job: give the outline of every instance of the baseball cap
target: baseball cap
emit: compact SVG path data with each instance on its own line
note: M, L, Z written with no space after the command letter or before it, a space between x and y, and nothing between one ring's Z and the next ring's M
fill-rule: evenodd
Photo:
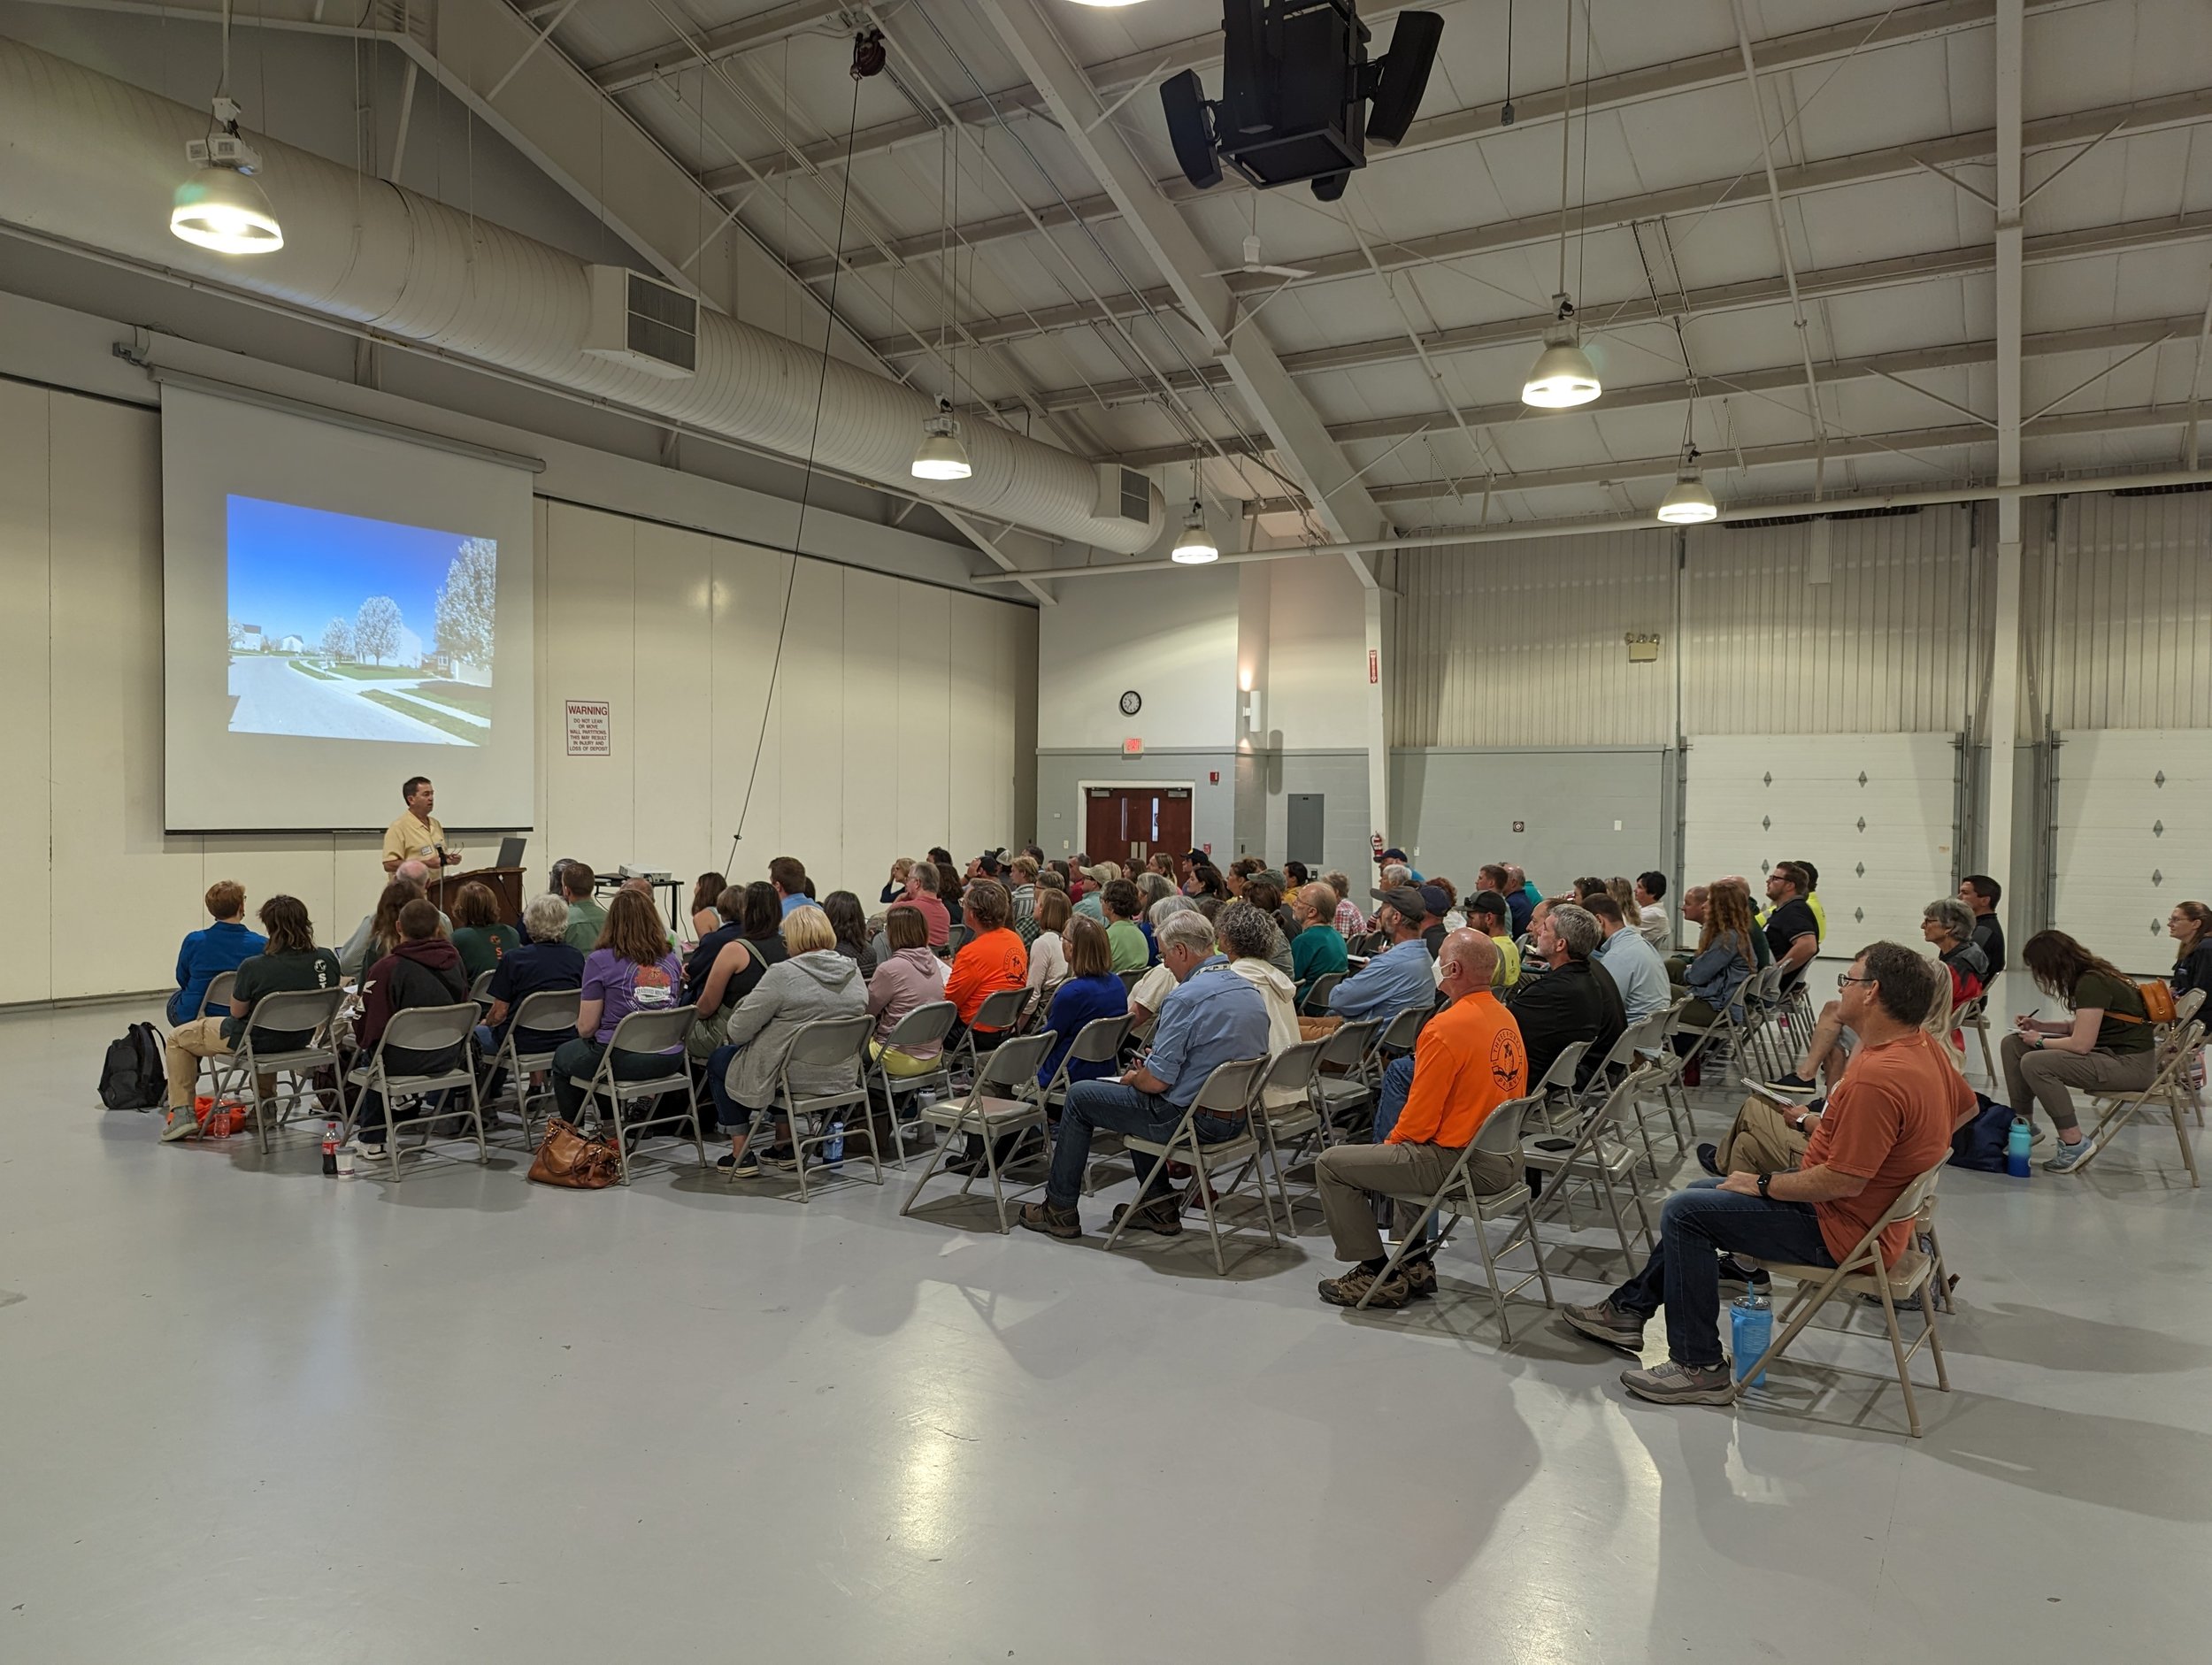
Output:
M1428 915L1441 919L1452 908L1451 896L1440 886L1430 883L1418 887Z
M1394 847L1382 850L1374 858L1379 864L1394 862L1403 863L1409 859L1403 849Z
M1470 904L1470 911L1473 913L1487 913L1502 920L1509 920L1510 916L1508 903L1504 896L1496 890L1485 889L1476 893Z
M1192 848L1185 852L1183 859L1192 863L1210 863L1211 858L1208 853L1197 848Z
M996 877L1001 870L1001 855L998 851L987 850L977 858L979 868L986 876Z
M1410 886L1398 886L1386 888L1374 888L1370 891L1371 897L1392 906L1409 922L1417 922L1427 913L1426 901L1420 888Z

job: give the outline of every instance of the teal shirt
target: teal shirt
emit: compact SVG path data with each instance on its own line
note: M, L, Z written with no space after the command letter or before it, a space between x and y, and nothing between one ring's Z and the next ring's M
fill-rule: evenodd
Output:
M1329 925L1318 925L1301 930L1290 943L1296 986L1295 999L1302 1006L1310 993L1314 983L1319 977L1331 972L1343 973L1348 968L1347 946L1341 934Z
M454 927L449 937L462 960L464 971L472 982L480 975L495 969L500 959L521 944L516 928L501 923L483 927Z

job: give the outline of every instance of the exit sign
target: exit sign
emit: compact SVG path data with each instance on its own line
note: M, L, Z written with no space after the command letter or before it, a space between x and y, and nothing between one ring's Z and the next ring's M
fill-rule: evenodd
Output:
M1124 740L1121 749L1121 755L1126 758L1140 758L1143 752L1143 743L1141 738L1131 737Z

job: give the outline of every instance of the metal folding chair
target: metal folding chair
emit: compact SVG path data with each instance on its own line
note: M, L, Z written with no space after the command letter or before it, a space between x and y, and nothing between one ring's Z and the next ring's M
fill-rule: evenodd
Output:
M1577 1101L1586 1111L1631 1071L1649 1063L1657 1063L1655 1054L1670 1015L1663 1009L1628 1025L1594 1072ZM1655 1180L1659 1170L1640 1098L1632 1103L1635 1125L1650 1172ZM1670 1104L1669 1124L1676 1140L1678 1156L1686 1153L1687 1146L1678 1124L1674 1123ZM1666 1071L1662 1068L1654 1070L1652 1085L1663 1086Z
M1070 1065L1079 1063L1111 1064L1118 1060L1120 1050L1129 1036L1133 1020L1126 1013L1089 1020L1078 1031L1067 1051L1064 1054L1048 1085L1043 1090L1041 1102L1048 1109L1064 1104L1071 1086Z
M373 1089L381 1097L385 1114L385 1155L394 1185L400 1183L403 1166L401 1100L419 1101L425 1094L442 1091L445 1097L435 1109L422 1109L406 1121L425 1126L425 1151L429 1144L427 1125L442 1120L462 1118L473 1127L480 1164L488 1161L479 1094L469 1045L480 1013L472 1000L447 1006L404 1009L392 1016L370 1057L357 1065L347 1078L357 1092L349 1120L357 1116L360 1092ZM387 1053L399 1050L425 1053L451 1052L456 1062L447 1069L426 1073L393 1074L387 1065ZM466 1108L453 1109L454 1088L466 1089Z
M1110 1230L1103 1247L1110 1251L1133 1216L1156 1186L1165 1185L1167 1168L1171 1162L1183 1162L1194 1170L1196 1189L1203 1208L1218 1275L1226 1275L1217 1203L1235 1196L1243 1177L1217 1195L1211 1182L1214 1173L1234 1163L1248 1164L1263 1148L1253 1129L1255 1091L1268 1062L1264 1057L1226 1062L1215 1069L1186 1109L1177 1126L1164 1141L1126 1136L1125 1147L1157 1159L1144 1183ZM1205 1143L1197 1138L1194 1117L1202 1111L1218 1116L1242 1118L1243 1131L1224 1140ZM1271 1246L1280 1246L1263 1174L1255 1181Z
M1893 1266L1883 1268L1878 1241L1889 1224L1920 1216L1943 1170L1940 1163L1908 1185L1835 1268L1827 1268L1736 1256L1747 1265L1763 1265L1778 1283L1786 1279L1798 1285L1790 1303L1778 1316L1775 1336L1765 1352L1747 1369L1738 1370L1739 1381L1755 1381L1778 1362L1821 1308L1832 1300L1848 1299L1855 1309L1860 1297L1875 1297L1880 1304L1913 1438L1921 1438L1922 1431L1909 1362L1924 1343L1934 1359L1939 1391L1950 1391L1936 1316L1935 1277L1938 1262L1916 1245L1908 1247ZM1923 1335L1907 1349L1897 1323L1898 1306L1924 1291L1919 1304L1924 1324Z
M240 1075L236 1090L247 1095L253 1110L259 1154L268 1155L271 1143L265 1113L272 1103L285 1104L276 1125L285 1126L303 1097L319 1101L326 1092L335 1099L342 1124L347 1117L342 1063L331 1032L345 994L340 988L271 993L256 1002L234 1056ZM256 1033L306 1034L304 1045L263 1053L256 1042ZM264 1099L257 1086L262 1077L292 1076L292 1090ZM328 1089L314 1087L311 1072L319 1068L330 1069L334 1086Z
M1295 1218L1286 1184L1286 1170L1302 1155L1308 1146L1325 1139L1327 1121L1317 1089L1320 1060L1328 1041L1325 1039L1294 1044L1270 1060L1258 1085L1255 1100L1261 1143L1284 1210L1286 1229L1296 1236ZM1232 1191L1244 1182L1241 1170L1232 1185Z
M1563 1109L1570 1118L1570 1125L1578 1110L1576 1077L1590 1042L1581 1041L1569 1043L1556 1055L1541 1077L1530 1084L1530 1095L1538 1101L1537 1113L1548 1127L1557 1126L1556 1116Z
M205 1078L209 1095L219 1098L235 1088L235 1055L218 1055L200 1057L195 1074L195 1090L197 1093L201 1079ZM212 1009L218 1016L229 1016L235 978L234 971L218 973L211 981L201 1003L201 1009L186 1021L197 1021Z
M682 1047L696 1015L696 1007L687 1005L664 1010L634 1010L620 1020L592 1072L588 1077L570 1076L571 1084L586 1091L588 1104L601 1098L610 1102L622 1185L630 1184L630 1133L687 1122L703 1172L708 1166L703 1124L694 1080ZM667 1069L647 1078L626 1078L615 1074L614 1059L620 1053L649 1057L666 1055ZM681 1094L683 1109L626 1120L626 1106L659 1098L664 1094Z
M1124 987L1125 994L1133 990L1136 985L1146 974L1145 971L1132 970L1120 971L1117 974Z
M1640 1066L1609 1091L1604 1101L1585 1118L1574 1137L1548 1133L1524 1147L1525 1165L1555 1176L1544 1189L1543 1202L1548 1211L1555 1200L1564 1207L1573 1181L1587 1182L1602 1200L1616 1228L1624 1256L1633 1262L1634 1255L1620 1205L1623 1190L1636 1209L1642 1238L1647 1247L1654 1239L1652 1224L1634 1178L1639 1158L1625 1137L1633 1100L1656 1079L1651 1066Z
M925 1185L940 1168L956 1134L974 1133L982 1142L986 1172L991 1180L1002 1234L1010 1231L996 1147L1001 1136L1034 1126L1041 1132L1047 1124L1036 1080L1037 1070L1057 1036L1048 1030L1042 1034L1014 1038L983 1056L969 1093L962 1099L924 1105L920 1115L941 1132L939 1142L901 1209L902 1216L910 1213ZM977 1176L967 1174L959 1194L966 1195Z
M1393 1275L1440 1209L1449 1216L1434 1231L1430 1251L1432 1261L1463 1218L1471 1218L1504 1344L1510 1345L1510 1327L1505 1301L1532 1281L1540 1281L1547 1309L1555 1306L1537 1235L1532 1195L1522 1178L1521 1127L1524 1116L1537 1106L1533 1094L1499 1105L1485 1119L1470 1145L1463 1149L1444 1183L1429 1200L1412 1230L1402 1238L1383 1271L1355 1308L1364 1309L1375 1289ZM1474 1191L1469 1174L1470 1159L1475 1154L1504 1155L1512 1160L1515 1179L1505 1190L1491 1193ZM1509 1288L1500 1288L1498 1262L1523 1245L1530 1248L1533 1267ZM1519 1230L1494 1250L1484 1228L1493 1220L1518 1218Z
M883 1039L879 1054L872 1061L876 1086L880 1087L895 1124L900 1122L899 1101L902 1095L911 1097L930 1092L949 1098L954 1092L948 1055L941 1044L956 1019L956 1008L949 1001L933 1001L915 1007L901 1018ZM940 1047L933 1069L915 1074L893 1074L884 1063L884 1055L895 1051L910 1053L916 1048L934 1046ZM902 1170L905 1166L903 1139L895 1142L895 1156Z
M978 1030L1011 1036L1017 1032L1025 1005L1033 993L1026 986L996 991L986 997L956 1045L953 1070L976 1070L979 1051L975 1041Z
M754 1113L748 1128L748 1140L764 1133L776 1109L781 1109L788 1118L801 1202L810 1201L806 1157L808 1147L864 1137L869 1144L873 1182L881 1185L884 1177L867 1091L868 1046L875 1020L864 1013L849 1017L815 1019L797 1028L779 1067L774 1105ZM853 1070L851 1085L813 1093L795 1092L789 1074L794 1067L827 1069L849 1062ZM835 1114L859 1106L858 1118Z
M1316 1088L1325 1123L1325 1144L1346 1131L1362 1105L1372 1105L1377 1087L1371 1076L1370 1063L1384 1026L1381 1018L1346 1022L1325 1037L1318 1062Z
M488 1005L491 998L489 992L492 980L495 974L496 967L480 972L472 981L470 991L471 998L481 1004Z
M2162 1040L2157 1054L2157 1072L2143 1090L2131 1093L2099 1095L2092 1107L2100 1118L2088 1134L2089 1147L2070 1171L2078 1173L2094 1162L2122 1128L2147 1106L2157 1104L2168 1112L2193 1188L2201 1185L2185 1113L2193 1098L2184 1079L2192 1059L2205 1038L2205 1025L2200 1019L2177 1024L2173 1032Z
M523 1053L518 1037L526 1030L534 1033L575 1033L581 993L575 990L540 990L525 996L511 1012L509 1024L493 1056L494 1068L506 1070L522 1125L525 1147L535 1150L530 1107L533 1099L553 1099L551 1075L554 1050ZM534 1093L529 1085L532 1075L544 1073L546 1083Z
M1337 986L1343 981L1346 974L1340 971L1324 972L1317 978L1299 1009L1301 1015L1313 1017L1327 1016L1329 1012L1329 1001Z

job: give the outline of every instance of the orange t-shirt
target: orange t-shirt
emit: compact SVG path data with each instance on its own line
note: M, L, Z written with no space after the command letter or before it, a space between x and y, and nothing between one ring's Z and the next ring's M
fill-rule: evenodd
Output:
M1800 1164L1803 1170L1821 1166L1870 1182L1857 1196L1814 1203L1824 1243L1832 1255L1840 1262L1912 1182L1944 1159L1959 1117L1977 1102L1961 1074L1942 1056L1939 1042L1920 1030L1903 1038L1856 1051L1830 1100ZM1912 1221L1896 1221L1881 1234L1880 1251L1885 1266L1893 1265L1909 1242Z
M998 927L973 937L956 952L942 997L955 1003L960 1022L971 1023L988 994L1005 989L1018 989L1026 987L1027 950L1018 935L1008 927Z
M1405 1105L1386 1143L1422 1142L1457 1150L1469 1144L1494 1109L1527 1093L1526 1055L1515 1017L1491 994L1485 989L1463 996L1431 1018L1419 1033L1415 1050L1415 1076Z

